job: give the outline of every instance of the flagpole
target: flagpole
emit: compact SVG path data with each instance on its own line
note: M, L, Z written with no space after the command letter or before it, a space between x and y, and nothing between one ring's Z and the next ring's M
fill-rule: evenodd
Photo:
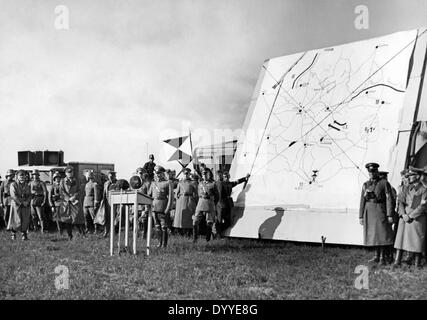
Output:
M189 132L190 146L191 154L191 158L190 162L192 161L194 157L193 152L192 141L191 134L191 130L189 127ZM193 169L194 167L194 161L193 163Z

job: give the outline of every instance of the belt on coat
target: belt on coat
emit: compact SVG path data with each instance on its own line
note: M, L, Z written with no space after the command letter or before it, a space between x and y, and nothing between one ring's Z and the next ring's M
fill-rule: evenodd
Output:
M185 193L182 195L187 196L191 196L194 194L190 193Z
M167 200L167 198L165 197L161 197L163 198L154 198L154 200Z
M385 201L381 201L374 199L368 199L370 200L366 200L366 202L377 203L385 203Z
M202 196L203 199L210 199L212 197L208 196Z

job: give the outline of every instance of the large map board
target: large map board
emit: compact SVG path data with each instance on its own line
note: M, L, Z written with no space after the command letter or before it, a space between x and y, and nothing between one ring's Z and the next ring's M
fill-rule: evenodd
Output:
M358 219L361 186L368 178L365 163L378 162L382 171L402 170L389 165L398 139L408 86L417 42L426 33L416 30L396 33L383 37L269 59L263 64L231 168L232 180L251 174L248 184L235 187L233 191L235 206L233 213L233 226L228 232L229 236L319 242L323 236L330 243L362 244L362 232Z

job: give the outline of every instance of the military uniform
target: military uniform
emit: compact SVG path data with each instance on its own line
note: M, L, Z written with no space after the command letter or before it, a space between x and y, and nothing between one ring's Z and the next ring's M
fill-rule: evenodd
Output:
M170 181L165 180L163 176L157 181L152 182L148 191L148 196L151 196L153 198L152 209L154 221L160 239L159 246L163 246L166 247L167 245L168 232L167 231L169 219L168 215L171 208L172 199L173 195L173 187ZM163 173L164 171L163 167L156 166L156 173Z
M143 231L142 237L146 239L147 228L148 224L149 210L149 205L140 205L142 206L138 209L141 210L141 214L139 220L141 224L141 228ZM145 180L147 181L144 181L140 189L139 190L142 194L148 195L152 182L149 180Z
M103 234L105 238L109 232L110 226L110 211L111 209L109 201L109 192L118 190L117 179L111 177L104 183L103 187L102 198L99 210L97 212L95 218L94 223L104 226L104 232ZM116 173L113 171L109 171L109 176Z
M391 187L387 180L374 177L363 184L360 203L359 218L363 223L364 246L375 247L377 250L377 256L371 261L385 263L386 247L391 245L394 243L393 239L392 222L389 221L393 218L393 213ZM376 170L372 168L372 172L376 172Z
M217 187L214 181L204 180L198 184L198 201L193 219L193 241L196 242L198 233L198 228L202 217L205 217L207 226L206 240L209 241L211 236L212 228L216 215L216 205L218 201L219 196Z
M88 228L91 223L94 225L94 234L98 230L95 221L95 212L98 207L100 202L99 197L98 185L92 178L85 184L85 194L83 202L84 215L85 223L85 232L89 232Z
M10 215L11 206L10 189L11 184L15 181L13 180L14 174L12 170L8 170L7 174L6 175L6 180L1 182L0 189L0 203L3 208L3 216L6 229L7 227Z
M427 203L421 203L422 199L427 199L427 189L420 183L406 187L399 196L399 215L400 217L398 230L395 245L396 249L404 250L409 252L420 253L424 252L425 248L425 233L427 213ZM406 214L412 219L406 223L403 219L404 214Z
M148 175L150 180L153 180L154 178L154 169L156 166L157 165L153 162L149 161L144 164L143 169Z
M231 224L231 210L234 205L232 197L231 198L232 189L239 184L247 181L247 177L236 180L238 181L217 181L216 183L218 190L219 196L219 200L216 207L217 213L217 220L218 224L217 231L222 232L226 230Z
M59 173L55 174L53 178L54 180L52 184L51 188L49 192L49 204L52 209L53 215L53 221L56 223L58 231L62 234L61 219L60 221L61 217L60 211L63 206L61 199L64 196L61 196L61 192L60 181L56 181L55 178L57 177L61 178L60 177Z
M176 193L179 181L178 179L172 178L173 179L168 179L172 188L172 199L171 203L170 212L168 216L169 221L168 222L168 227L172 229L173 229L173 223L175 216L176 212L177 198Z
M196 199L197 192L197 188L194 184L190 179L184 179L179 181L176 192L177 201L176 208L173 225L174 228L187 229L193 228L192 217L194 215L197 204Z
M14 181L10 186L11 210L7 229L12 231L12 237L14 240L16 231L21 231L24 241L27 237L27 234L30 222L31 211L30 207L31 203L31 190L29 184L26 182L22 182Z
M81 204L79 200L80 192L78 183L74 177L70 178L66 177L61 180L60 185L60 191L63 208L60 212L61 214L60 221L71 226L71 224L78 226L80 233L84 233L82 227L85 223L84 216L80 208Z
M40 223L41 233L44 233L45 227L47 223L44 207L45 203L47 199L48 193L44 182L39 180L34 180L30 182L31 194L32 194L31 205L31 213L33 220L33 224L35 228L37 224L37 220ZM38 172L34 172L33 175L38 175Z
M395 242L396 254L396 258L394 263L394 267L401 265L403 250L410 253L409 263L415 255L415 267L421 267L421 256L425 249L425 244L427 221L427 166L421 169L410 167L405 177L416 176L409 185L403 186L398 196L398 204L399 222L397 234ZM420 173L422 180L418 180Z

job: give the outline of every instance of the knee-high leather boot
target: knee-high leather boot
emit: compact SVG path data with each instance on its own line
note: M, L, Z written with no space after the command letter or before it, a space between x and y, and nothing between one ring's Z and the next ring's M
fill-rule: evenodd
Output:
M61 222L60 221L56 221L57 229L60 235L62 235L63 231L61 227Z
M144 220L141 224L142 234L142 238L145 239L147 238L147 222L145 221Z
M397 249L396 251L396 255L395 260L393 266L397 267L401 265L402 258L403 252L403 250Z
M67 232L69 239L70 240L74 239L73 238L73 234L72 231L73 227L72 224L68 223L66 224L64 224L64 226Z
M41 232L40 230L41 234L44 234L45 230L44 221L40 219L40 224Z
M163 238L162 236L163 243L163 247L165 247L166 249L167 245L168 237L168 232L167 230L163 230Z
M212 227L211 225L207 225L206 230L206 241L209 242L211 238L212 234Z
M157 247L162 247L163 243L163 234L166 233L162 230L159 230L158 233L158 238L159 242Z
M194 225L196 226L193 226L193 243L196 243L197 242L198 234L198 226Z
M387 247L385 246L381 246L380 249L380 255L379 262L381 265L385 265L386 263L386 253Z
M421 261L421 253L415 253L414 262L415 268L421 269L422 266Z

